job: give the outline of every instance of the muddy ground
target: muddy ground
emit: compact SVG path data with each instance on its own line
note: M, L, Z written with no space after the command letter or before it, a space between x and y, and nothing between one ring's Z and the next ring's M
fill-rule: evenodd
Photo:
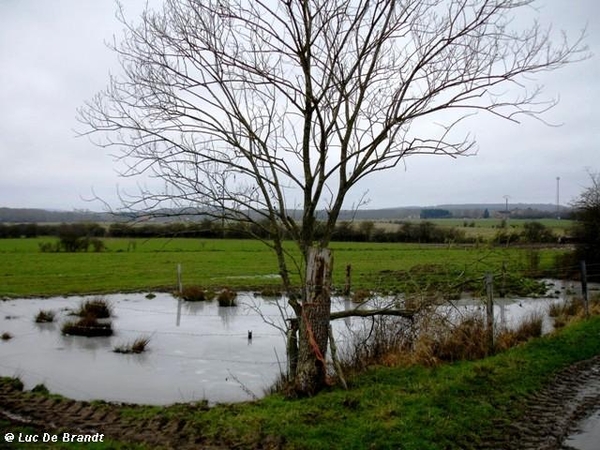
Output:
M122 406L74 401L23 392L13 384L0 381L0 417L16 425L25 425L44 431L68 430L72 433L91 433L100 432L114 440L124 442L143 442L154 448L175 448L180 449L203 448L208 449L231 448L232 443L216 444L207 442L200 431L180 419L157 416L147 420L124 418L120 413ZM575 431L579 422L600 409L600 356L578 363L560 373L541 391L527 399L524 419L508 424L498 424L492 436L483 436L484 445L478 447L483 450L501 449L546 450L569 450L564 440ZM262 442L257 442L256 448L280 448L284 443L276 437L265 437ZM187 409L205 408L205 405L187 405Z

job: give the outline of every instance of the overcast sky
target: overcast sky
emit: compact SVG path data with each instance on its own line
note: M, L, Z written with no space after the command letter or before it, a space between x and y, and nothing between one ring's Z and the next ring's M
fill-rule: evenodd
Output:
M104 43L119 35L122 27L115 18L115 3L110 0L0 0L0 207L28 207L103 210L102 203L85 201L95 193L117 208L116 193L118 189L134 189L132 182L118 177L114 161L103 149L96 147L84 138L75 138L76 108L106 86L109 73L118 73L117 58ZM511 203L555 203L557 180L560 176L560 203L569 204L587 184L587 170L600 171L599 145L600 141L600 23L600 2L596 0L546 0L539 2L541 20L574 37L587 25L587 43L592 54L590 59L531 80L545 86L546 99L560 97L560 103L543 117L547 121L561 126L551 127L533 119L525 119L519 125L486 116L467 121L467 127L478 139L478 155L454 160L446 157L415 157L407 160L405 166L368 178L351 193L349 204L367 191L368 209L412 205L429 206L451 203L503 203L506 195ZM124 0L126 15L132 19L138 15L146 0Z

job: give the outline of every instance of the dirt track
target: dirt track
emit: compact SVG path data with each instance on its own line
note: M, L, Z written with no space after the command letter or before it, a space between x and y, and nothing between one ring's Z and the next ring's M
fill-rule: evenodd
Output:
M156 416L149 420L131 419L121 416L121 406L109 404L94 404L54 398L23 392L9 383L1 382L0 387L0 415L14 423L26 424L41 430L67 430L71 432L90 433L100 432L114 440L125 442L143 442L155 448L175 448L179 449L196 448L216 449L221 447L207 444L202 435L202 431L191 426L181 419ZM493 437L484 437L485 444L478 448L487 450L497 449L550 450L568 450L563 443L566 437L573 432L578 422L600 408L600 356L578 363L557 375L547 387L527 400L526 420L508 425L499 425ZM276 439L268 439L257 444L257 448L278 448L280 442ZM189 405L190 410L204 407ZM223 448L230 448L232 443L224 444Z
M200 431L188 426L181 420L158 417L148 420L126 418L121 415L122 406L111 404L100 404L54 398L20 391L9 383L0 383L0 416L16 425L24 425L43 431L55 431L63 430L72 433L88 434L100 432L110 439L122 442L141 443L148 444L151 448L180 449L213 449L222 448L204 444ZM193 410L194 404L187 407Z

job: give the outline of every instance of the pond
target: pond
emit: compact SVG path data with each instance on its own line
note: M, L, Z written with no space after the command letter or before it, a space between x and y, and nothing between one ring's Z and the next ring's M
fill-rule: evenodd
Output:
M238 307L220 307L217 302L180 302L170 294L158 293L150 300L143 294L119 294L104 296L112 305L114 336L93 338L61 335L60 325L69 318L70 310L76 309L82 301L93 297L61 297L42 299L19 299L0 301L0 333L11 333L12 339L0 342L0 375L20 377L27 389L43 383L51 392L79 400L100 400L159 405L204 400L211 402L236 402L261 397L286 367L285 344L282 330L285 323L281 313L290 314L284 298L271 300L256 297L251 293L238 293ZM535 311L545 311L550 303L558 299L497 299L495 316L498 323L513 324ZM340 348L350 333L367 319L352 318L334 321L334 333ZM113 351L114 347L132 342L138 337L150 337L148 350L140 354L120 354ZM55 311L55 323L38 324L33 320L41 309ZM452 308L459 311L481 308L481 303L473 300L460 300ZM353 309L357 305L341 298L334 298L333 310ZM252 331L252 340L248 339L248 331ZM547 318L546 328L552 327Z

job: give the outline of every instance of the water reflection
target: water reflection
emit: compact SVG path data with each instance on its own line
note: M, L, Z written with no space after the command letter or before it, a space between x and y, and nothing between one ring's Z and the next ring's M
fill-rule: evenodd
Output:
M185 302L184 300L183 305L186 314L191 315L197 315L201 313L205 310L205 306L206 302L202 301L196 302Z
M75 336L61 336L60 324L69 318L66 310L71 310L88 297L36 299L22 299L0 302L0 320L3 330L17 337L0 345L0 375L13 376L17 372L28 389L42 382L53 392L81 400L97 399L152 404L159 404L206 399L212 402L248 401L249 397L237 383L225 382L232 374L253 393L263 392L287 365L285 358L285 318L293 315L285 297L266 300L248 293L239 293L236 307L220 307L217 302L181 302L181 324L176 324L178 300L168 294L159 294L153 299L146 299L144 294L111 295L106 297L114 305L113 337L90 338ZM497 303L497 320L510 326L530 311L545 307L558 299L526 299L520 302L500 298ZM350 330L359 334L361 330L370 331L373 319L347 318L332 323L339 350L344 344L344 338L351 339ZM115 345L131 344L139 336L150 336L149 350L139 355L125 355L112 352ZM34 316L41 308L58 312L54 324L34 324ZM347 298L333 298L331 307L337 311L351 311L358 305ZM463 314L483 303L470 299L455 302L454 310ZM379 306L399 300L401 297L375 300L370 306ZM252 331L252 339L248 338L248 331Z
M222 324L224 325L226 329L230 329L234 322L236 316L237 316L240 306L224 307L218 305L218 314L221 319Z
M94 338L79 336L70 336L60 335L60 343L64 349L80 349L94 353L99 350L113 349L111 345L112 341L112 337L92 337Z
M40 333L45 333L43 332L50 333L55 333L58 329L58 327L56 323L40 323L34 322L35 326Z

